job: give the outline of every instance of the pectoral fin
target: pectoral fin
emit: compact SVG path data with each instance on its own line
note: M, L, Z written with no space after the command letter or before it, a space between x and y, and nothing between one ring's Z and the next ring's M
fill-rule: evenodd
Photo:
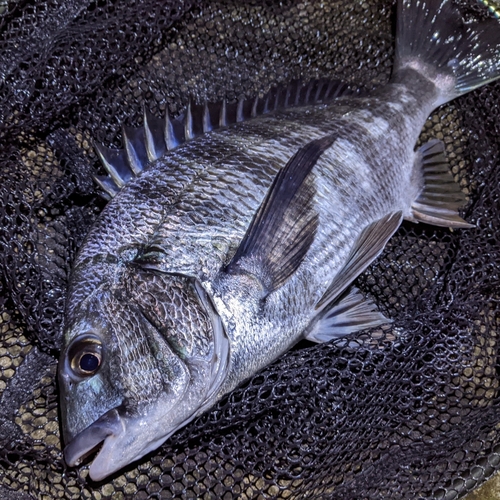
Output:
M402 212L397 212L389 214L381 219L372 223L362 231L346 262L343 267L335 277L327 290L316 306L319 315L325 308L330 308L331 306L360 273L364 271L368 266L383 250L387 242L400 225L402 218Z
M376 309L376 305L370 300L363 297L357 288L353 287L341 300L333 304L329 303L313 321L309 327L305 334L305 338L311 341L320 343L325 342L360 331L393 322Z
M279 288L293 275L304 259L314 239L318 224L318 216L313 207L315 188L311 172L319 157L337 138L333 135L312 141L300 149L278 173L268 193L247 231L236 253L226 268L228 274L249 274L259 280L266 295Z
M439 140L431 140L418 149L416 154L415 165L415 171L422 172L424 185L420 194L411 207L413 221L422 222L439 226L458 228L469 228L474 227L459 216L458 211L466 202L465 196L462 192L450 173L445 154L445 148L443 142Z

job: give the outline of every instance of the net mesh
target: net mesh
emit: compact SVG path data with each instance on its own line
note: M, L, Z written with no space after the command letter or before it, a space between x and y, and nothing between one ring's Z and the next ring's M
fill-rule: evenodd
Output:
M500 84L492 84L439 109L426 123L421 141L434 137L444 140L454 176L470 199L464 216L476 229L457 231L404 223L379 259L356 282L395 323L354 337L352 341L315 345L302 343L172 437L157 451L98 485L88 480L88 468L69 469L63 464L59 431L56 374L65 292L72 260L88 228L104 206L90 175L101 172L91 142L120 145L120 124L140 125L144 105L158 116L179 112L191 97L198 102L250 97L297 78L333 77L368 87L388 81L392 64L394 8L392 0L278 2L223 0L214 1L5 0L0 2L0 341L0 498L162 498L289 498L378 499L439 498L450 500L464 495L500 469L500 412L498 346L500 319L500 159ZM488 11L471 0L458 1L466 17L485 17Z

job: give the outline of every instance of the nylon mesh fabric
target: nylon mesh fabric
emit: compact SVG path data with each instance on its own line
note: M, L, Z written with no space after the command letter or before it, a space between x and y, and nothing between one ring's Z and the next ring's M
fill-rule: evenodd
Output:
M460 498L500 469L500 412L498 348L500 285L500 83L486 86L439 109L426 123L421 141L434 137L444 140L454 176L470 199L463 216L477 228L455 231L404 222L379 259L355 283L395 320L393 325L357 335L353 341L316 345L302 343L230 395L213 409L174 435L157 451L100 484L89 482L87 465L71 470L63 464L59 431L56 370L67 281L75 253L90 226L104 206L90 175L101 172L91 141L120 146L120 124L140 125L143 105L159 116L179 112L191 97L198 102L251 97L290 80L329 77L368 87L386 82L392 67L395 10L392 0L278 2L223 0L212 1L2 0L0 10L0 499L203 498L363 499ZM458 1L466 17L485 17L489 11L471 0Z

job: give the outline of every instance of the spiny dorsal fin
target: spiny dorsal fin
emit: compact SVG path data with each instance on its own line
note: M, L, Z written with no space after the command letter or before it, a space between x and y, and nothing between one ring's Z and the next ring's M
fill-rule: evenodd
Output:
M433 139L419 148L416 154L414 169L418 172L422 172L424 186L421 193L411 206L413 220L444 227L463 228L475 227L468 223L458 215L458 209L466 205L466 199L464 195L450 173L445 153L445 147L442 141Z
M331 135L312 141L298 151L278 173L267 195L255 216L233 258L226 268L227 274L247 274L256 278L264 291L264 297L285 284L301 264L314 240L318 224L318 216L313 206L314 195L316 191L311 174L313 168L322 153L333 143L337 136Z
M167 110L164 122L145 110L144 114L144 126L137 128L123 128L124 151L110 149L96 145L96 149L103 165L109 176L95 176L96 180L109 197L113 198L128 181L138 175L149 163L158 159L167 151L174 149L183 143L210 131L244 121L277 109L327 102L341 96L356 93L339 81L314 80L305 85L297 80L284 87L274 87L263 98L243 99L233 103L222 102L213 104L196 105L190 102L185 110L177 118L172 118Z

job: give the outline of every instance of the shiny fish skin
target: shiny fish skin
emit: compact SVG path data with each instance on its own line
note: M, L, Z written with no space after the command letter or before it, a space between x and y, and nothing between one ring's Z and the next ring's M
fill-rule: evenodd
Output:
M455 213L463 198L443 169L443 147L433 141L415 153L414 146L429 114L440 104L500 76L500 34L492 40L490 24L472 30L470 36L458 37L453 47L436 37L408 48L412 35L442 32L445 41L462 25L449 2L401 0L396 64L392 81L367 97L344 96L327 103L281 109L201 135L165 153L126 184L104 210L89 233L75 261L66 311L65 340L59 371L66 462L73 466L103 441L89 474L98 481L156 448L173 433L304 337L321 342L386 320L354 290L346 288L380 252L403 218L457 228L469 226ZM455 65L454 60L480 50L482 33L488 34L488 48L478 61ZM422 25L411 29L412 14ZM305 173L300 181L292 182L299 172Z

